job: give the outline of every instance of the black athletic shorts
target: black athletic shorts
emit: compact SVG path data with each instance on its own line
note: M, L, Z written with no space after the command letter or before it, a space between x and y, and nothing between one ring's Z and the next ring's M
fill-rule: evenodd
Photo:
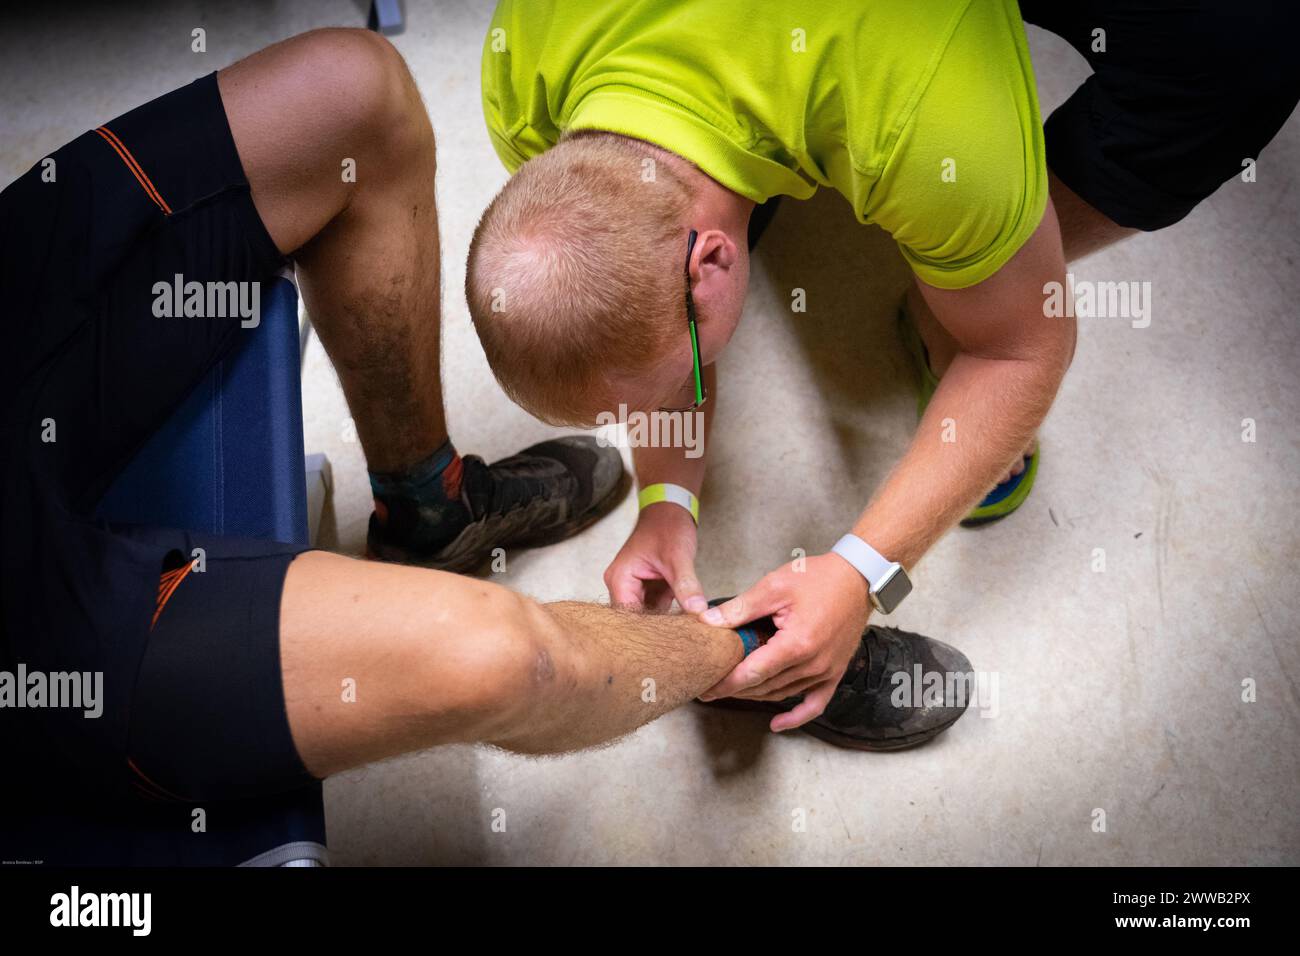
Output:
M278 607L287 566L302 547L259 540L236 540L175 529L114 526L94 518L98 502L117 474L216 363L235 352L252 332L237 319L159 318L153 314L154 284L182 273L187 281L262 281L274 277L284 263L253 204L213 73L111 121L57 150L0 193L0 390L4 419L0 459L0 673L27 675L25 703L34 701L31 674L90 674L103 682L99 717L68 707L18 707L0 697L0 757L6 769L5 794L56 800L141 799L184 801L240 799L310 783L288 731L280 669ZM196 546L206 550L206 569L192 573L188 559Z
M1300 60L1295 51L1300 18L1293 0L1020 0L1022 19L1061 36L1085 57L1095 72L1045 122L1047 165L1068 188L1121 226L1151 231L1176 223L1227 180L1242 173L1244 160L1255 159L1284 123L1300 98Z

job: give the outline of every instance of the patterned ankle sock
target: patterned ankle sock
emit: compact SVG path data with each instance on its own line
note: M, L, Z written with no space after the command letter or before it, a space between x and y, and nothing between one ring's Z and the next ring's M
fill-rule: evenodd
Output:
M461 498L462 460L449 439L428 457L398 472L369 473L377 518L391 538L427 549L437 544L449 542L470 523L471 515Z

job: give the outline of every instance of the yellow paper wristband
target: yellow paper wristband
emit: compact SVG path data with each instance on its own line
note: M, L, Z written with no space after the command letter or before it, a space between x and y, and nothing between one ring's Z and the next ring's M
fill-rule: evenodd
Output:
M652 504L662 502L669 502L679 505L689 511L694 522L698 525L699 515L699 505L697 497L687 489L679 485L668 483L656 483L641 489L638 495L638 505L641 510Z

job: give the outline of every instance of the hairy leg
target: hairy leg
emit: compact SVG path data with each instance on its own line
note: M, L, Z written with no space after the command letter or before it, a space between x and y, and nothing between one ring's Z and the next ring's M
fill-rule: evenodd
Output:
M528 753L562 752L604 742L629 732L716 683L742 656L738 635L682 617L648 617L573 602L541 606L496 585L435 571L374 564L319 552L295 558L286 578L281 604L281 664L291 733L308 769L320 776L389 756L442 743L484 741ZM279 250L292 257L317 331L337 369L371 470L394 470L428 455L447 438L439 381L438 239L434 201L435 151L430 123L406 67L388 41L362 30L322 30L285 40L220 72L219 82L230 125L259 213ZM343 174L354 163L355 183Z
M563 753L618 738L690 700L722 678L742 657L742 641L734 631L708 626L689 616L651 615L574 602L543 605L488 582L437 571L372 563L318 551L296 557L287 574L281 605L281 655L287 714L295 744L307 768L319 777L386 757L445 743L482 741L526 754Z
M405 63L387 40L366 30L327 29L296 36L254 54L221 72L218 79L228 118L257 209L279 250L295 259L299 282L317 333L339 375L371 471L393 471L426 457L447 439L439 371L439 246L434 196L435 146L429 119Z

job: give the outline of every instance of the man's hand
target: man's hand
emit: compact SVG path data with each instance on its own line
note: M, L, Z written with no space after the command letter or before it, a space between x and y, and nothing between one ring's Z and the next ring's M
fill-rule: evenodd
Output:
M697 614L707 609L707 603L694 569L698 533L690 513L676 504L661 502L650 505L641 511L635 529L605 572L604 579L613 605L664 611L668 609L675 597L685 611Z
M867 584L859 572L836 554L827 554L808 558L802 572L790 564L768 574L746 592L702 615L703 622L732 628L770 614L779 630L767 643L739 663L724 679L701 696L702 701L731 696L775 702L802 693L806 698L793 709L774 718L769 725L774 732L796 728L822 714L857 647L871 611Z

